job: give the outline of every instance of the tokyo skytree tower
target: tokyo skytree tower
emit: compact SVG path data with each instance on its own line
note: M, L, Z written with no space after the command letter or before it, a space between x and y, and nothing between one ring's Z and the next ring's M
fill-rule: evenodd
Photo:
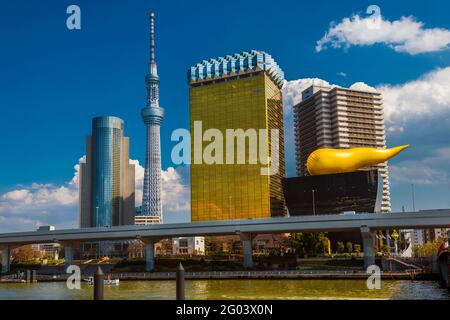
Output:
M154 20L155 16L153 12L149 14L150 18L150 55L149 72L145 79L146 87L146 107L141 110L141 114L147 130L146 151L145 170L143 192L142 210L141 215L154 217L162 223L161 180L161 157L160 134L160 126L164 116L164 109L159 106L159 77L157 73L157 65L155 59Z

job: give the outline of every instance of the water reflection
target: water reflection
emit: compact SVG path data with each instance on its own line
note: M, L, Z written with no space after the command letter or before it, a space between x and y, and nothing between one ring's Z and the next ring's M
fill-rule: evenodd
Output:
M428 281L382 281L382 290L368 290L365 281L361 280L224 280L197 280L186 282L186 298L198 300L209 299L307 299L427 299L435 300L450 299L450 294L446 289L440 288L436 282ZM68 290L63 282L56 283L18 284L0 284L0 299L92 299L92 288L83 282L81 290ZM122 281L120 286L105 287L105 299L141 299L145 300L174 299L175 295L175 281Z

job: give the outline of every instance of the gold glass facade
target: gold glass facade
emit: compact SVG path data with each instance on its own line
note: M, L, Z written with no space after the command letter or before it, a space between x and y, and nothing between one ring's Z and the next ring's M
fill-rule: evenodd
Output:
M191 201L192 221L202 221L259 218L265 218L285 215L286 213L282 189L282 178L285 172L283 119L282 104L282 95L279 87L265 71L259 71L219 81L208 81L201 84L191 85L190 90L190 127L192 136L191 143ZM261 168L267 168L258 158L257 164L249 164L249 138L245 142L245 149L246 159L245 164L237 164L236 153L237 144L235 139L235 159L234 164L226 164L226 129L255 129L259 134L259 129L279 129L279 169L277 175L261 175ZM202 121L202 132L211 129L219 129L224 138L223 144L224 164L195 164L194 159L195 150L194 141L194 121ZM211 142L203 142L202 151ZM270 151L270 134L266 141Z

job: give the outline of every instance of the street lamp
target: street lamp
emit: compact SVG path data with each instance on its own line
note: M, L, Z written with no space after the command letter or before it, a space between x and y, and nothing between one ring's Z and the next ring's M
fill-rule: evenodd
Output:
M96 210L96 225L95 227L99 228L99 216L98 214L99 208L97 205ZM97 242L97 259L99 259L100 251L99 253L100 249L100 242Z
M417 211L415 209L415 193L414 184L411 184L412 190L412 196L413 208L413 212Z
M312 189L312 200L313 214L315 217L316 213L315 198L315 194L316 190L314 189Z
M232 216L231 212L232 212L231 208L232 204L232 196L229 196L229 210L230 220Z

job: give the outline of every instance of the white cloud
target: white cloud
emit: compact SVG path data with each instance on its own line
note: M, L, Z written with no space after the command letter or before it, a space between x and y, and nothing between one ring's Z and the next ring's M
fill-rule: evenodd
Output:
M391 179L399 182L416 184L421 185L431 185L448 184L450 181L449 173L447 168L450 161L450 148L441 148L437 150L431 155L420 160L407 160L390 166Z
M163 207L166 212L171 212L190 211L190 186L183 184L182 178L178 170L171 167L162 172L162 190L163 188L162 197Z
M81 157L78 162L74 167L76 173L75 173L73 178L72 179L69 184L78 188L79 178L78 171L79 173L79 168L81 163L86 163L86 155L85 155Z
M363 82L357 82L350 86L349 89L359 91L377 92L377 89L373 88L375 87L370 86Z
M29 203L32 199L32 195L30 191L26 189L19 189L21 190L16 190L8 192L3 195L2 195L1 199L7 201L12 201L16 202L21 201L25 203Z
M347 74L344 72L338 72L337 75L345 78L347 77Z
M76 227L78 203L78 184L79 164L74 166L74 176L70 181L62 185L44 184L33 183L29 186L20 188L7 192L0 196L0 232L8 232L26 230L33 230L42 225L54 225L58 228L72 228ZM180 212L188 212L190 208L190 194L189 187L183 184L183 178L179 171L173 168L169 168L162 171L162 197L164 212L170 214ZM136 159L129 162L135 164L136 192L136 205L140 204L142 200L142 193L144 173L144 169ZM85 162L85 157L81 157L79 162Z
M381 85L376 88L383 94L386 124L390 132L404 132L406 125L412 121L419 120L430 120L430 118L441 119L445 117L449 118L450 110L450 67L442 69L438 69L429 73L418 79L413 81L398 85Z
M423 22L418 21L413 17L402 17L398 20L392 21L387 20L382 17L375 20L371 16L361 17L357 14L352 17L347 17L337 24L332 24L322 39L319 40L316 45L316 51L319 52L326 49L330 46L334 48L347 48L351 46L368 46L376 44L384 44L398 52L405 52L413 55L421 53L441 51L449 48L450 42L450 30L442 28L425 28Z
M38 226L51 224L60 227L74 227L76 222L77 216L78 185L73 183L78 178L78 164L75 168L74 178L69 182L63 185L57 186L50 184L41 184L33 183L29 186L7 192L0 196L0 232L7 232L27 230L35 230Z
M135 204L136 206L140 206L142 202L143 190L143 185L145 169L140 164L138 160L134 160L130 159L130 164L134 164L135 166Z
M19 216L30 215L41 215L54 208L74 206L77 202L78 198L78 186L70 182L61 186L56 186L49 184L38 184L34 183L30 186L15 190L10 191L0 196L0 213L6 213ZM74 176L78 176L78 171L76 171Z
M182 176L179 171L171 167L170 167L162 171L162 194L163 212L171 212L190 211L190 191L189 186L184 184ZM145 169L140 164L138 160L130 160L130 163L135 164L135 169L136 189L135 196L136 206L140 206L142 203L143 185Z

